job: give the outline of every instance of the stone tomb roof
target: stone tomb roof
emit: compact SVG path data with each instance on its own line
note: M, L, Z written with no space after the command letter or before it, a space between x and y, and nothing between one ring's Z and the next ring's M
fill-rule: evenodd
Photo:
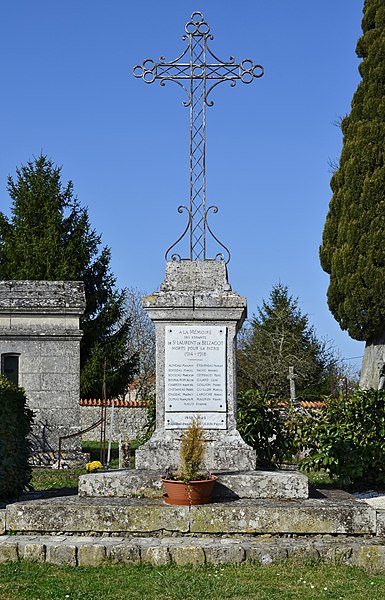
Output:
M82 314L85 307L85 295L83 282L77 281L55 281L25 280L21 281L15 280L2 280L0 283L0 313L9 313L10 311L25 312L50 312L65 313L72 312L76 314Z

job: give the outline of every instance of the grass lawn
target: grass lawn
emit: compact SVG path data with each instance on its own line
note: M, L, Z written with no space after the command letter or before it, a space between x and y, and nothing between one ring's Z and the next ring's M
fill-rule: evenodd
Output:
M110 600L169 600L222 599L309 600L318 599L347 600L378 599L385 598L385 575L370 575L359 569L322 564L312 564L299 565L292 562L288 562L275 566L263 567L256 565L209 567L163 567L114 565L95 568L87 567L65 567L27 563L0 564L0 600L52 600L57 599L80 600L92 600L103 598Z
M33 471L31 484L34 490L39 491L45 490L50 491L67 489L75 492L77 488L79 475L86 474L86 469L85 468L69 469L34 468ZM90 461L99 460L100 454L100 446L99 442L93 442L83 442L83 452L90 454ZM110 468L118 468L119 460L119 456L118 443L112 443L111 448L111 455Z
M79 475L85 474L86 472L85 468L73 469L63 469L33 468L31 484L33 490L40 491L48 490L46 491L62 490L66 489L74 492L77 491Z

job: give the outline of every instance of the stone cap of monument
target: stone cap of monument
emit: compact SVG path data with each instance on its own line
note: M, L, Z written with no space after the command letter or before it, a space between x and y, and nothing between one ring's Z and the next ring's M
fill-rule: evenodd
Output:
M187 260L169 261L166 264L166 272L165 279L160 288L162 292L178 291L199 292L209 291L224 292L231 292L231 287L228 281L227 270L225 263L214 260L195 261Z
M238 308L244 308L247 300L232 290L228 281L227 270L225 263L214 260L195 261L187 260L167 261L165 278L160 287L160 291L144 298L143 303L146 308L154 306L192 306L192 302L195 307L214 306L224 306Z
M0 280L0 313L20 312L31 313L61 313L82 315L86 306L84 283L80 281L54 281L32 280Z

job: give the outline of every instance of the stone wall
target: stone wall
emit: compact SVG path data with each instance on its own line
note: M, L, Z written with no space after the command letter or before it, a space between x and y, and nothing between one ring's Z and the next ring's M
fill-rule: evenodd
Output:
M133 440L139 438L144 434L147 423L147 408L144 406L135 406L134 402L129 406L114 406L114 409L110 406L106 408L107 425L106 426L106 438L109 439L110 431L111 416L113 410L112 431L112 441L117 442L120 438L124 440ZM80 405L80 421L82 430L86 429L99 420L101 416L101 406ZM83 433L83 441L100 441L100 425L94 429L84 434Z

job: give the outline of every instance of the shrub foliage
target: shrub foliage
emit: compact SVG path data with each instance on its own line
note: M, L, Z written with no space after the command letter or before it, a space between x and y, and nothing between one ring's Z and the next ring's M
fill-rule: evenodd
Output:
M282 463L294 453L293 439L290 433L292 417L290 407L284 412L277 402L268 398L255 390L249 390L238 393L238 429L244 441L256 450L258 467L273 468L278 464Z
M338 479L341 484L385 484L385 391L369 390L357 390L349 399L325 397L325 408L305 413L288 403L286 407L275 403L253 390L238 394L238 428L244 440L257 451L257 466L270 468L288 461L293 462L295 456L302 456L298 461L300 468L305 471L326 471L330 476Z
M31 428L33 413L26 405L26 397L23 389L17 387L4 377L0 376L0 498L13 498L18 496L23 490L27 488L32 476L31 468L28 462L30 451L30 443L28 438Z
M326 470L330 475L338 477L341 482L346 484L355 483L375 484L385 482L385 392L374 390L361 390L356 392L347 402L341 399L326 398L326 407L320 415L316 413L309 417L302 417L297 420L296 427L296 437L301 448L307 451L307 456L301 460L301 469L306 470Z
M201 468L206 449L206 442L203 428L199 423L198 419L194 418L187 429L182 433L180 453L181 465L181 476L184 482L197 480L199 477L199 472Z

